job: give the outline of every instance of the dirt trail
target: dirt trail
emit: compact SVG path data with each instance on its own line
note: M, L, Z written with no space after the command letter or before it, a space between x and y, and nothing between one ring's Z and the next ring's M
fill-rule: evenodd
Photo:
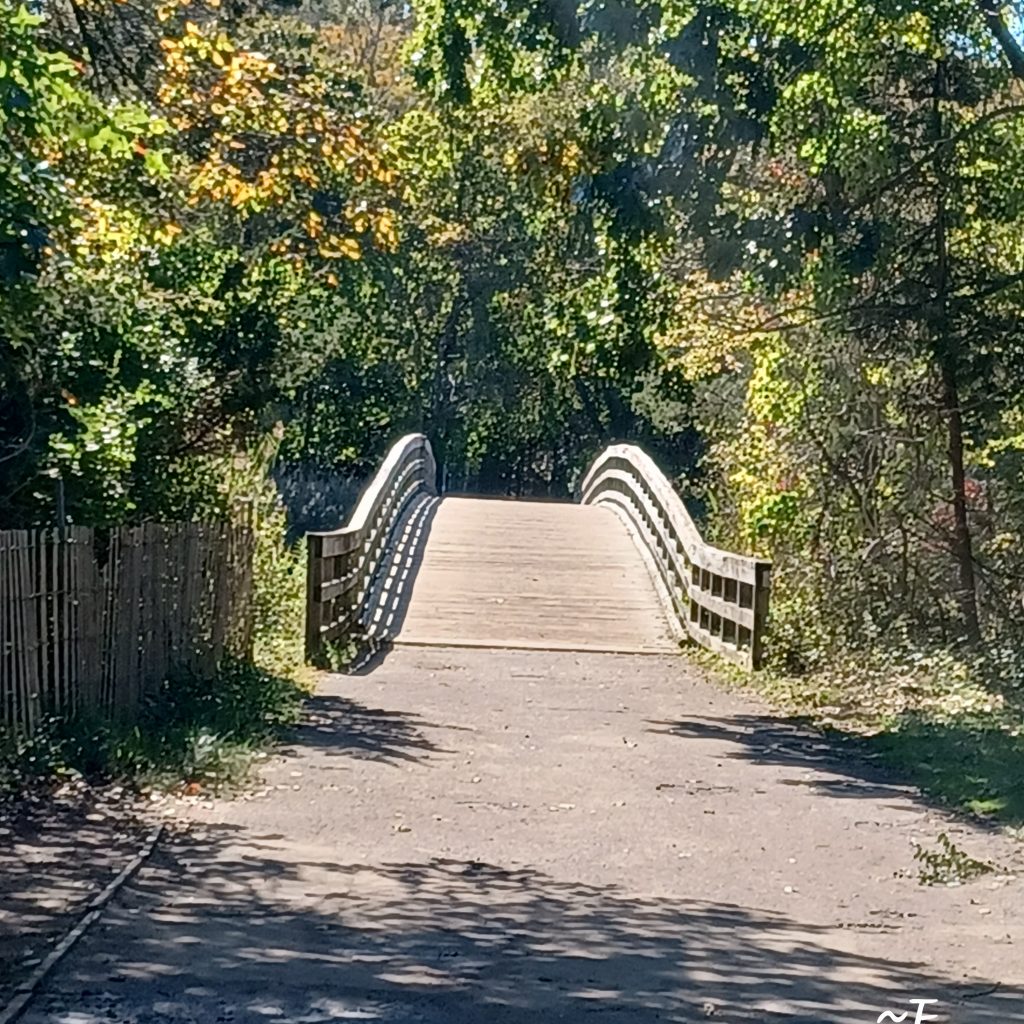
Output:
M58 940L73 926L91 901L132 857L144 840L145 824L137 815L126 812L117 792L103 800L70 783L54 794L0 807L0 1008Z
M267 768L265 791L254 799L196 807L191 834L166 843L58 971L28 1013L30 1024L374 1021L431 1024L666 1021L874 1022L883 1009L914 1010L907 1000L931 998L940 1021L1024 1023L1024 880L1022 848L1004 837L952 822L876 770L787 725L755 704L706 684L679 658L404 647L365 675L329 677L290 750ZM942 830L969 854L1003 869L958 887L918 884L913 843L931 847Z

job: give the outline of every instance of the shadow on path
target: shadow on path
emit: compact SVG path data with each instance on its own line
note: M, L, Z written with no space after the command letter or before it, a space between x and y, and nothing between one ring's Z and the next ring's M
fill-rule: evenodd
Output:
M395 765L408 762L421 763L428 761L431 755L450 753L429 740L423 730L458 728L454 726L439 726L412 713L373 708L336 694L319 694L307 700L302 723L293 731L288 742L278 752L286 756L294 756L302 750L317 750L332 755L384 762Z
M98 806L88 793L82 795L30 797L14 805L0 805L0 1007L13 989L51 948L51 944L72 926L89 902L123 867L143 841L146 827L118 805Z
M913 997L939 999L944 1019L961 1024L1024 1023L1024 990L959 985L916 964L878 960L836 945L836 933L768 911L715 902L627 895L618 889L557 880L539 871L435 858L421 863L349 864L280 859L283 847L246 838L244 848L232 846L233 830L213 827L204 837L182 837L158 855L108 921L101 938L64 973L63 987L44 994L32 1019L62 1020L72 998L79 1016L110 1021L146 1020L322 1022L353 1019L426 1024L532 1024L600 1018L603 1022L700 1021L709 1017L734 1022L873 1023L883 1008L904 1009Z
M889 796L909 798L925 806L993 814L1004 824L1024 825L1024 739L994 730L971 729L968 724L925 723L909 715L899 729L870 736L856 736L833 730L822 732L807 718L786 718L764 714L739 714L726 717L691 716L674 720L648 721L650 732L692 740L726 741L735 745L735 750L723 756L758 764L788 766L796 770L828 773L841 778L820 777L806 780L795 778L789 784L804 785L836 797L881 799Z
M910 786L900 784L890 771L875 763L851 742L844 747L814 728L808 720L783 718L770 715L736 714L727 717L691 716L675 720L647 721L652 733L675 736L687 740L710 740L735 744L735 749L723 756L756 764L788 766L801 771L810 771L849 776L843 779L816 778L806 784L835 796L877 798L889 795L914 796Z

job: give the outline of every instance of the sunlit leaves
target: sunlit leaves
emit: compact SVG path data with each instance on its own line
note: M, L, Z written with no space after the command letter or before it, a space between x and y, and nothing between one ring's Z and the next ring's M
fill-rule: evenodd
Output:
M178 34L164 37L165 67L158 94L174 126L187 137L198 156L185 170L187 202L192 206L222 205L250 224L259 218L260 230L279 253L291 252L294 258L359 259L367 241L386 251L398 245L398 226L388 193L395 185L395 172L386 154L375 143L364 113L359 110L350 86L332 68L312 63L298 64L291 55L282 61L235 43L215 20L199 23L185 19ZM289 226L298 219L306 225L305 239Z

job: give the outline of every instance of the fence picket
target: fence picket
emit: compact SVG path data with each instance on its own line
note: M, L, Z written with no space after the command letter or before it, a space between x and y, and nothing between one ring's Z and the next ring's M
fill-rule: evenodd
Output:
M45 713L67 716L82 708L106 715L131 715L145 698L178 670L213 672L225 653L244 653L251 642L252 537L250 528L218 523L178 523L116 528L105 533L84 527L29 531L0 531L0 727L31 735Z

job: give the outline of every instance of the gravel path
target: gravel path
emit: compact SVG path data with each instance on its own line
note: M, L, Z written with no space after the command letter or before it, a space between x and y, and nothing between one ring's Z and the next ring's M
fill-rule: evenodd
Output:
M292 747L267 767L265 788L247 800L195 806L191 832L166 842L59 969L29 1011L28 1024L371 1021L431 1024L545 1024L552 1021L599 1021L874 1022L883 1009L914 1010L911 999L937 999L928 1009L949 1022L1024 1022L1024 889L1022 848L1005 837L952 822L872 768L783 722L758 705L705 683L681 658L403 647L365 675L328 677ZM919 885L913 843L931 848L942 830L967 853L999 869L961 887Z
M88 904L130 860L144 840L145 826L136 814L126 812L118 792L103 799L70 783L55 794L0 808L0 1008L60 939L76 922Z

